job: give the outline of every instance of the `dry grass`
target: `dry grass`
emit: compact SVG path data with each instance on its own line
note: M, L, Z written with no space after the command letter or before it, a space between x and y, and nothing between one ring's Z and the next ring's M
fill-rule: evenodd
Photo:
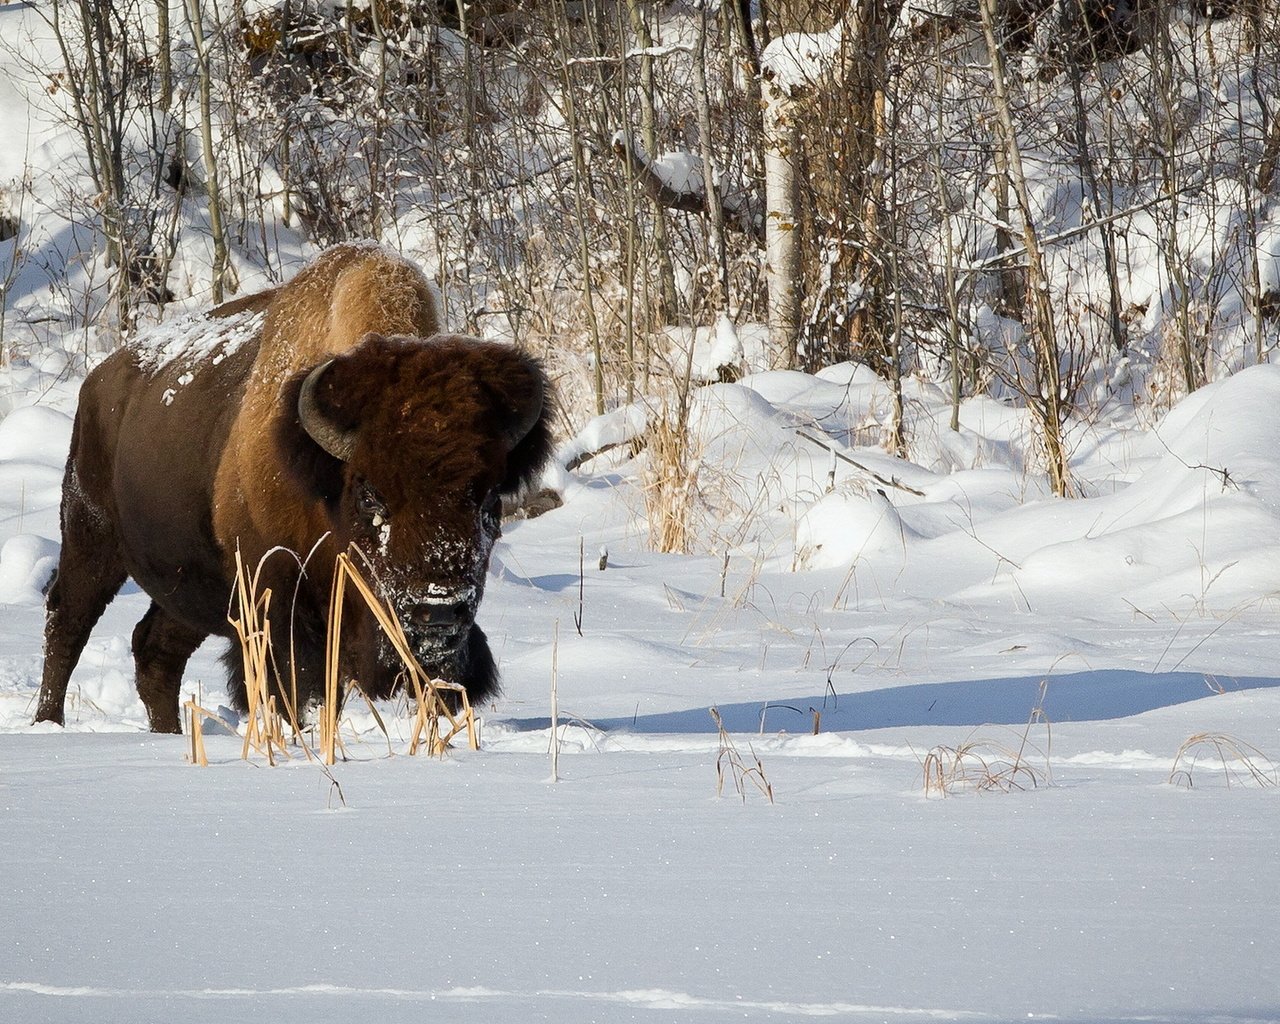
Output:
M925 796L949 796L965 791L988 792L1005 792L1034 788L1047 779L1047 774L1029 764L1022 756L1023 752L987 739L975 738L954 747L943 745L935 746L926 754L923 764L923 780Z
M190 763L203 767L209 766L203 740L203 721L205 717L217 717L202 707L194 700L189 700L185 702L188 717L189 757Z
M1040 683L1038 699L1015 747L980 737L971 737L958 746L938 745L929 751L922 762L925 796L949 796L964 792L1003 792L1020 791L1051 782L1050 759L1052 728L1044 709L1048 683L1047 678ZM1031 729L1036 723L1045 725L1046 746L1043 751L1030 742ZM1028 762L1028 753L1037 754L1044 762L1043 770Z
M731 778L736 792L745 804L749 782L773 805L774 801L772 787L766 776L761 761L752 749L753 766L747 765L724 726L717 708L711 707L709 712L717 726L720 747L716 762L717 785L716 789L717 797L722 795L726 778Z
M657 552L686 554L690 552L692 541L692 518L695 506L699 462L692 448L687 424L665 414L661 419L652 420L646 434L648 461L644 482L643 493L651 546Z
M430 754L442 756L454 737L465 731L470 749L479 749L474 716L465 688L461 685L430 677L414 657L399 621L390 607L377 596L349 555L342 552L336 560L326 643L325 698L320 717L320 737L321 757L325 764L333 764L338 741L337 716L341 703L339 696L339 670L341 647L341 625L348 583L365 603L401 660L407 690L411 690L416 700L417 710L411 729L409 752L413 756L424 742ZM456 699L457 712L447 694Z
M250 577L237 548L236 557L236 600L238 617L229 619L240 645L248 706L248 711L241 757L247 761L251 748L264 756L269 764L274 765L277 753L285 759L290 757L284 735L284 723L268 685L273 672L269 610L272 594L269 588L258 591L262 562ZM301 738L295 699L285 701L293 736ZM300 743L309 760L312 755L306 744ZM193 723L200 721L200 716L191 711Z
M463 686L430 677L413 655L399 621L388 604L379 598L348 554L339 554L335 566L326 636L325 690L317 721L317 755L306 742L299 724L295 680L280 686L285 712L282 716L269 682L278 675L272 654L270 620L271 590L259 588L261 564L251 576L237 551L236 617L229 617L241 649L249 710L241 756L247 760L252 749L274 766L278 757L290 758L284 723L308 760L317 759L325 769L346 753L339 730L339 716L345 699L353 689L364 698L391 751L390 735L377 709L355 679L350 681L345 692L340 685L341 628L348 589L366 604L402 662L405 689L416 701L408 751L411 756L424 747L432 755L442 756L456 736L465 731L471 749L479 749L475 718ZM187 702L192 764L208 764L203 750L202 720L216 717L193 701Z
M1273 788L1280 784L1280 772L1274 762L1254 746L1229 735L1217 733L1200 733L1191 736L1181 745L1176 753L1168 781L1172 784L1184 785L1191 789L1194 784L1193 773L1200 765L1202 757L1218 765L1228 788L1235 782Z

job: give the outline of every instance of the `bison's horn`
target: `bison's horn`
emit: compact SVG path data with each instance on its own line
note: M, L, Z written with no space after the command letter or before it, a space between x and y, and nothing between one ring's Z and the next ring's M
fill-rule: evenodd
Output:
M513 447L519 444L536 425L542 414L545 401L545 389L541 380L535 381L526 401L516 412L516 419L507 431L507 437Z
M337 426L320 411L315 398L315 391L319 382L332 363L332 358L313 369L303 382L298 398L298 413L301 425L306 432L324 451L344 462L349 460L354 450L356 433L352 430L345 430Z

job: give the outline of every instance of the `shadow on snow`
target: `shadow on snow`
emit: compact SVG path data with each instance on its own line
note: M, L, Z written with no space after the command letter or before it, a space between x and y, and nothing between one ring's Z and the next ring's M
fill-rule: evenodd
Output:
M1023 725L1041 701L1042 674L1029 676L906 685L836 696L830 694L766 702L757 701L717 704L726 729L736 733L752 733L762 731L808 732L812 725L814 709L821 712L822 731L931 726ZM1190 672L1154 674L1117 669L1049 676L1041 708L1049 722L1114 720L1223 693L1280 686L1280 679L1216 677ZM715 727L705 705L693 708L663 713L593 720L591 724L603 730L658 734L715 732ZM521 730L549 729L549 718L512 719L509 724Z

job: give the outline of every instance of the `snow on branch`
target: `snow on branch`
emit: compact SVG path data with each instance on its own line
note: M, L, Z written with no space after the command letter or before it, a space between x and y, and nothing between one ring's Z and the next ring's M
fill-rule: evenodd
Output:
M766 47L761 57L761 74L786 96L794 96L817 85L838 63L843 43L843 25L838 24L824 33L790 33L773 39Z
M673 151L651 159L626 130L616 131L610 143L617 158L627 164L645 191L662 207L705 215L708 211L701 157L687 151ZM763 228L753 209L749 195L740 191L725 191L722 182L717 191L727 224L757 238L763 238Z
M685 44L670 44L659 46L650 46L634 48L621 55L615 54L606 54L572 57L566 62L569 67L576 66L607 63L614 64L640 57L661 58L678 54L693 54L693 48Z

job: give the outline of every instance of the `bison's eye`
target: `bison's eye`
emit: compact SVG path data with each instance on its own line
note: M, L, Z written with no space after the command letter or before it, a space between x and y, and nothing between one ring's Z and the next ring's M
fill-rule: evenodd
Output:
M362 518L375 526L381 526L387 517L387 511L385 503L379 494L370 487L362 485L357 493L356 501L357 511Z

